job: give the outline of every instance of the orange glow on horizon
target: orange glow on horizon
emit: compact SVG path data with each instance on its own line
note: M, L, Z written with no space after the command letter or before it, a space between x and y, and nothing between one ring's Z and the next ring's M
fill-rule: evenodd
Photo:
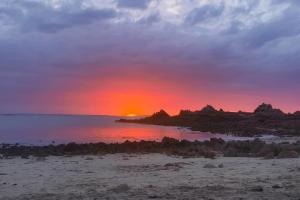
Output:
M98 82L92 79L87 87L79 87L60 94L55 93L58 91L48 92L43 95L36 96L35 99L45 105L49 104L54 105L50 108L46 107L42 108L45 113L85 114L97 114L133 117L149 115L163 109L171 115L175 115L179 113L181 109L198 110L209 104L218 109L222 108L226 111L253 111L257 106L263 102L271 103L274 107L279 108L286 112L291 110L288 106L284 107L280 102L280 98L277 98L278 102L273 100L276 99L271 96L267 98L261 97L251 98L252 96L232 94L222 91L209 90L206 88L197 87L197 89L176 82L160 80L151 81L130 77L123 77L123 79L117 79L111 78L108 80L102 80Z

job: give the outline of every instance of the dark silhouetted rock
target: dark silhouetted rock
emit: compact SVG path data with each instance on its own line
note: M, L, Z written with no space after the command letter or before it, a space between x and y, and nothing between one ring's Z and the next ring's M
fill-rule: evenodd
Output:
M180 117L184 117L189 116L193 114L193 112L189 110L181 110L178 116Z
M255 109L254 113L257 115L263 116L280 117L284 116L284 113L279 109L274 109L271 104L268 104L264 103L260 105Z
M150 118L159 119L163 119L171 117L170 116L167 112L162 109L161 111L160 109L160 111L153 114Z
M300 116L298 117L294 114L284 114L281 110L272 108L272 105L263 103L255 109L254 113L246 112L232 112L218 111L212 106L208 105L200 111L195 111L183 110L177 115L173 116L169 116L166 112L162 110L159 112L153 114L152 116L139 119L122 119L116 121L120 122L135 123L149 124L184 127L187 127L194 131L229 134L241 136L252 136L265 134L284 135L300 135Z
M214 106L208 105L206 106L199 111L203 113L208 113L217 112L217 110L213 107Z
M255 109L254 113L261 113L272 112L273 110L273 108L271 104L268 104L264 103L260 105Z

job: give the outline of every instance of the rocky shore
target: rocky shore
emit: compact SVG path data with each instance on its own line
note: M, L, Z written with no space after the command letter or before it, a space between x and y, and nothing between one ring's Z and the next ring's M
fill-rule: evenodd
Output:
M130 153L128 154L137 153L142 154L157 153L180 156L187 158L190 157L195 157L214 158L219 155L227 157L260 157L268 159L279 158L297 158L300 154L300 141L275 143L267 143L259 139L257 139L246 141L229 141L227 142L221 139L214 138L204 142L197 141L177 140L172 138L164 137L161 142L151 141L142 141L136 142L126 141L122 143L113 143L109 144L103 143L98 143L78 144L74 143L42 146L25 146L16 144L14 145L4 144L0 145L0 158L4 159L5 158L20 157L26 159L32 156L38 157L57 156L95 155L100 155L122 153Z
M187 127L193 130L205 132L229 134L241 136L252 136L264 134L280 135L278 136L289 135L300 136L300 113L299 111L292 113L285 113L279 109L273 108L272 105L263 103L256 108L253 112L226 112L222 109L218 110L209 105L198 111L181 110L179 114L171 117L166 111L162 110L156 113L151 116L140 119L121 119L117 122L130 123L136 123L171 126Z

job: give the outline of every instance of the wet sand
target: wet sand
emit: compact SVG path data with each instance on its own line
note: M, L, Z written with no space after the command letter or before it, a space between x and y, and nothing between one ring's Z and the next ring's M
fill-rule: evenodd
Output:
M220 157L216 159L171 157L163 154L109 154L111 155L99 156L48 157L44 160L31 157L27 159L16 158L10 159L0 159L0 200L11 199L69 199L300 199L300 158L288 159L274 159L267 160L259 158L238 158Z

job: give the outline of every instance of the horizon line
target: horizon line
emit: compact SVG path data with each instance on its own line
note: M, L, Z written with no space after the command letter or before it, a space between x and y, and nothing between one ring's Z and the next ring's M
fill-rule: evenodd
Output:
M0 113L0 115L59 115L64 116L62 115L69 116L102 116L121 117L132 117L134 116L122 115L104 114L100 114L76 113L46 113L26 112L13 112L11 113ZM245 111L241 110L233 111L225 110L222 108L221 107L217 109L213 105L209 104L207 104L200 109L199 110L183 109L185 108L179 109L178 114L172 114L173 117L173 115L175 116L179 114L181 112L179 111L184 111L188 110L194 112L199 111L203 108L208 107L206 106L211 106L217 110L217 111L222 110L225 112L238 112L253 113L258 106L265 104L270 105L274 108L272 109L278 109L282 111L283 113L288 114L292 114L296 112L300 111L300 110L296 109L292 112L286 112L279 108L273 106L272 104L263 102L264 103L259 104L251 111ZM144 117L149 116L153 114L162 110L163 110L169 114L169 113L165 108L161 108L156 111L155 111L150 114L143 114L140 115L138 114L133 117Z

